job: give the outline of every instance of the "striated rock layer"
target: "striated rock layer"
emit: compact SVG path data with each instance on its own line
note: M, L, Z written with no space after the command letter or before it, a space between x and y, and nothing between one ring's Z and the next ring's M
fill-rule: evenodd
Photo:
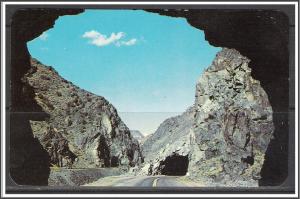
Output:
M140 150L138 141L131 137L130 131L127 127L121 120L115 108L106 100L103 97L97 96L76 86L59 76L57 72L51 67L45 66L36 60L31 58L31 69L25 76L26 82L33 88L35 95L35 100L50 117L45 121L31 121L31 126L35 137L37 137L50 156L50 163L59 167L80 168L111 167L124 166L134 166L143 160Z
M217 55L212 64L201 76L196 86L196 98L194 106L182 115L166 120L160 127L153 136L146 141L143 146L146 156L153 157L159 157L148 161L150 165L148 171L151 174L163 174L165 168L168 167L166 161L171 158L177 157L177 163L183 164L184 160L182 157L179 161L178 156L187 157L188 163L187 174L193 178L205 181L207 186L211 185L238 186L257 186L257 182L261 178L260 174L264 161L264 156L273 133L274 128L272 118L272 109L265 91L261 87L259 82L251 77L251 70L248 66L250 60L241 55L237 50L224 48ZM151 155L147 155L149 150L154 150ZM154 136L160 138L153 141ZM176 165L176 160L171 163Z

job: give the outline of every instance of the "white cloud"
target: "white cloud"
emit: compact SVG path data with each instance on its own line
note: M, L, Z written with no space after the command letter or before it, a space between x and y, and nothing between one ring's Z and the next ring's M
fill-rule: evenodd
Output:
M125 37L125 33L123 32L114 33L114 32L108 37L105 35L98 32L94 30L90 30L92 31L85 32L82 36L84 38L85 38L89 39L89 43L93 45L95 45L99 47L106 46L112 44L117 45L115 46L120 46L124 45L129 46L136 44L137 40L137 39L134 38L127 41L120 41Z
M111 34L108 38L107 36L100 33L94 30L86 32L85 32L82 37L90 39L90 43L97 46L105 46L115 42L119 40L126 35L122 32L115 33L111 33Z
M38 38L41 40L45 41L45 39L46 41L49 35L45 32L43 32Z
M138 40L134 38L132 39L131 39L127 41L120 41L115 44L118 46L122 46L123 45L128 46L135 45L137 41Z

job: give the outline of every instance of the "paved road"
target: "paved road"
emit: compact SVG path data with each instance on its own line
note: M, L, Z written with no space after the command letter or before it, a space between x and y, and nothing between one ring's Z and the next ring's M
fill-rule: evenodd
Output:
M187 187L190 186L186 183L184 183L178 179L180 177L176 176L137 176L123 177L119 176L121 177L115 177L110 181L112 182L106 185L108 186L112 186L141 187ZM102 186L105 181L110 179L101 179L101 180L88 185L86 186Z

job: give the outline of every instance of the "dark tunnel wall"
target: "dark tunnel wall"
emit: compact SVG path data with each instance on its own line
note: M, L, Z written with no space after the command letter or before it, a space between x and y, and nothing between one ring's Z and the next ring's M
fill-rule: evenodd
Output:
M259 80L268 95L274 111L273 117L275 125L275 137L269 145L264 166L262 170L262 176L261 185L272 185L279 184L286 178L288 171L288 115L289 97L288 93L289 89L289 59L288 45L289 27L289 20L287 16L280 12L274 11L250 10L252 11L226 10L190 10L188 13L180 10L147 10L147 11L175 17L185 17L190 24L194 27L204 31L206 39L211 45L221 47L234 48L244 55L251 59L250 65L254 78ZM13 16L11 26L11 91L10 120L11 127L10 132L10 159L11 177L12 175L18 184L47 184L47 178L49 174L49 167L46 155L32 162L35 153L28 156L29 152L35 151L39 154L45 154L43 150L34 139L30 128L29 121L35 115L29 112L40 112L41 114L37 116L39 120L44 120L46 117L33 99L33 93L31 88L25 88L21 78L30 68L29 59L29 55L26 43L38 36L44 31L53 27L54 22L59 16L73 14L77 14L84 11L81 9L44 9L42 10L18 10ZM39 169L35 173L29 168L37 165L40 161ZM21 112L25 112L21 121L15 116ZM21 176L26 172L27 176ZM16 126L18 121L18 129Z
M10 175L17 184L26 185L47 185L50 171L48 154L43 148L38 140L34 138L29 120L44 120L48 117L42 110L40 106L35 102L33 88L24 85L22 78L27 71L30 70L30 56L27 47L27 41L29 41L40 35L44 31L53 27L55 20L61 15L82 13L82 10L55 10L18 10L13 16L11 24L11 65L10 69L11 77L11 91L10 95L11 99L9 108L10 116L10 158L9 163Z

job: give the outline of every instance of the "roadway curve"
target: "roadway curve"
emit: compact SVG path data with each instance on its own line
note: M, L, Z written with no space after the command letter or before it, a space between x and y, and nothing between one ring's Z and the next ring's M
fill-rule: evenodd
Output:
M108 177L100 179L99 180L89 184L83 185L86 186L113 186L118 187L122 186L127 187L191 187L196 185L181 181L179 176L114 176L112 177Z

